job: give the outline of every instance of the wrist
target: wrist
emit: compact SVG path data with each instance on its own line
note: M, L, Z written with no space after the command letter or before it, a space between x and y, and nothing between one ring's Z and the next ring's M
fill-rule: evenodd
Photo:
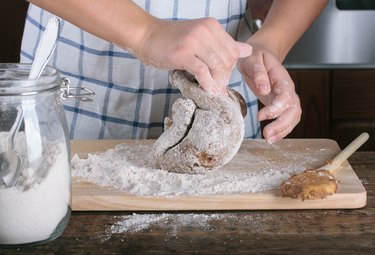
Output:
M128 51L133 54L138 58L143 58L144 45L147 43L148 39L155 29L156 25L161 21L155 17L150 15L142 10L136 15L135 15L133 19L129 19L129 15L127 18L127 25L125 29L123 24L119 24L118 30L118 42L114 42L120 47Z
M142 63L147 64L152 64L152 58L150 55L153 49L153 44L157 41L156 37L162 32L162 27L167 21L151 16L147 23L145 22L142 27L141 32L139 32L138 36L134 42L134 52L136 56ZM157 49L160 50L162 49Z
M260 30L253 35L253 36L248 39L247 43L251 45L253 47L254 51L257 49L268 51L270 53L275 56L275 58L282 62L286 56L289 49L285 47L281 42L280 44L280 39L276 35L265 32L264 32Z

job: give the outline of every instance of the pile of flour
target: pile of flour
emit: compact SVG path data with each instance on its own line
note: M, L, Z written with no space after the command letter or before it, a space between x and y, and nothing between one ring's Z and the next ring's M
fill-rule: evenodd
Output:
M43 155L42 162L40 166L43 170L43 178L36 179L29 173L35 173L39 170L30 167L23 169L21 178L23 181L12 187L0 186L0 244L10 245L15 244L29 243L41 241L48 239L54 231L60 222L67 214L69 209L71 192L70 187L70 170L66 146L61 143L55 143L45 142L43 145ZM22 156L27 154L23 151L26 149L24 137L17 137L16 147ZM0 133L0 145L2 151L7 141L8 134Z
M183 174L173 173L163 170L153 168L149 160L151 146L143 144L128 145L122 144L101 154L89 154L87 159L79 158L76 154L72 160L72 176L76 177L80 180L87 181L103 186L110 186L124 191L130 194L150 196L191 195L224 194L231 194L259 192L276 188L292 174L305 169L307 163L316 160L308 155L308 151L294 152L283 152L282 158L272 159L265 159L263 155L252 155L250 152L246 157L246 161L250 164L247 166L241 166L236 170L224 168L202 174ZM263 140L258 140L259 146L274 146L273 151L279 150L276 145L269 145Z

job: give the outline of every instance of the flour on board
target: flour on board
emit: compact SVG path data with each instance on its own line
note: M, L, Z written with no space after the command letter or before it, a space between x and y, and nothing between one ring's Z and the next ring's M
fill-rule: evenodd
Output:
M89 154L87 159L79 158L76 154L72 160L72 176L79 180L88 181L97 185L113 187L134 195L155 196L188 195L231 194L261 192L266 190L278 188L281 182L289 178L291 174L305 170L306 166L317 160L312 155L308 148L300 150L283 151L275 145L270 145L261 139L254 141L258 147L267 148L262 151L250 153L243 155L236 155L240 160L245 161L242 157L246 157L246 166L239 167L235 165L230 168L224 167L214 171L203 174L183 174L173 173L160 169L154 169L149 162L150 145L140 144L131 145L121 144L103 153L95 154ZM266 155L268 150L274 153Z

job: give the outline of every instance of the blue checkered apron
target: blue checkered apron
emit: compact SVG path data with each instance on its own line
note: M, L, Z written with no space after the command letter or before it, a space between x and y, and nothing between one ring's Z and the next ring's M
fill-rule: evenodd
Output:
M164 117L170 115L172 103L180 96L178 89L172 87L168 80L169 70L160 70L150 66L144 66L133 56L115 45L90 34L67 22L62 20L59 40L54 54L48 64L60 70L63 77L68 77L71 81L72 86L89 88L96 93L92 98L93 102L85 102L75 99L69 99L64 102L64 107L71 139L135 139L156 138L162 133ZM171 20L183 20L206 17L214 17L219 21L229 34L238 40L249 35L245 20L246 0L136 0L137 4L156 17ZM30 63L34 59L36 48L47 23L53 15L31 4L26 20L21 52L21 62ZM229 86L238 91L244 96L248 107L248 114L245 120L246 130L245 135L247 139L260 136L259 124L256 119L257 107L257 99L243 82L240 74L236 68L231 78Z

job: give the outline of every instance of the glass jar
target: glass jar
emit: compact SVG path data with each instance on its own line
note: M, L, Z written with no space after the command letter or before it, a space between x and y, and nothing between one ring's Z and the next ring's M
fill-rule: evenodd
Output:
M71 212L71 190L69 142L65 117L63 110L62 101L66 95L61 88L63 81L56 69L47 66L38 80L27 80L31 65L25 64L0 64L0 162L0 213L0 245L16 245L42 242L54 239L62 234L68 223ZM14 136L14 147L12 144ZM19 120L20 125L16 125Z

